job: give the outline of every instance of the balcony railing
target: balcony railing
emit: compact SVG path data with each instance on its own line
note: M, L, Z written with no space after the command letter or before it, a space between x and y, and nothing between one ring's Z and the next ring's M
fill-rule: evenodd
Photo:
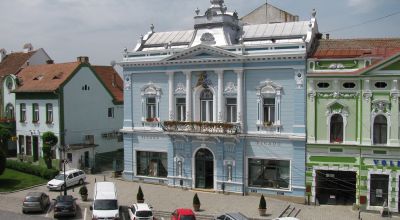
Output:
M163 124L163 129L168 132L179 132L194 133L217 134L225 134L234 135L239 133L240 131L240 126L237 124L227 123L223 123L201 122L194 122L172 121L164 121Z

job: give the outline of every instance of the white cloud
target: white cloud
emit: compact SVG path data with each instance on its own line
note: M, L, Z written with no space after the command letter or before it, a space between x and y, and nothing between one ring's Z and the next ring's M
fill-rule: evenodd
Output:
M348 0L348 5L357 12L362 13L366 13L371 11L379 4L380 0Z

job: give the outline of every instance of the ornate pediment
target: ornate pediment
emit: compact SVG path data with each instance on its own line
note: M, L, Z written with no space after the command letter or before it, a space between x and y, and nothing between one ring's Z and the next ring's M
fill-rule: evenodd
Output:
M186 95L186 88L184 84L185 83L180 83L182 82L178 83L177 84L175 91L175 94L178 95Z
M220 48L208 46L203 44L201 44L183 51L173 55L163 60L166 61L189 60L200 59L236 59L242 59L241 55L235 54L226 50ZM209 37L205 37L205 40L210 39L212 39Z
M150 82L141 88L141 95L144 96L160 96L161 94L161 88L157 87L154 83L150 81Z

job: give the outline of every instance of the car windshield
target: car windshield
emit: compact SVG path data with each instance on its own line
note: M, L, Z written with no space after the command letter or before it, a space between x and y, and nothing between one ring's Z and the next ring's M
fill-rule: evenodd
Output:
M195 219L194 216L190 215L182 215L181 217L180 215L180 220L194 220Z
M152 215L152 211L137 211L136 214L137 217L151 217Z
M57 175L54 179L59 180L64 180L64 175L62 174Z
M95 200L93 207L96 210L117 210L118 208L117 200Z

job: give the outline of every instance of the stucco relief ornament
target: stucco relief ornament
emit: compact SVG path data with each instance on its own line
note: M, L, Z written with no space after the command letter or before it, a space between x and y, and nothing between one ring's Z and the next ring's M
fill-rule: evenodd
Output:
M227 82L225 88L224 93L227 94L236 94L237 92L237 88L234 82Z
M197 82L196 87L198 86L202 86L203 88L207 88L212 87L212 83L210 79L208 79L208 76L206 72L202 72L204 73L201 73Z
M203 44L212 45L216 43L214 36L210 33L207 32L207 33L202 34L201 38L200 39L200 40Z
M125 90L130 90L131 85L130 78L128 77L125 78L125 82L124 86Z
M175 94L181 95L185 95L186 93L186 88L184 84L180 82L181 83L178 83L175 90Z

